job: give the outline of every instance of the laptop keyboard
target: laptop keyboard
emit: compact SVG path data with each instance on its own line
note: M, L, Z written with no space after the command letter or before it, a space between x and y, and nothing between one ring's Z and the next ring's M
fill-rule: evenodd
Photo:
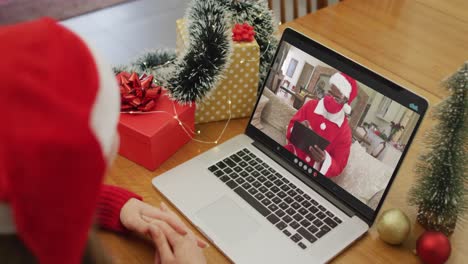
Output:
M247 149L245 148L209 167L208 170L240 196L273 224L302 249L306 249L308 245L313 243L339 225L342 221L332 213L276 171Z

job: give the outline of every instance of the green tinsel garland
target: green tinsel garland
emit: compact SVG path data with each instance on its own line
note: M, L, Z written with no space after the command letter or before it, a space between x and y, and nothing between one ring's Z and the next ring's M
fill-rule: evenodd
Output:
M260 48L260 58L259 87L261 86L267 74L278 43L275 34L276 28L272 13L269 9L266 0L250 1L226 0L193 0L188 9L186 17L188 23L189 45L184 54L176 59L173 51L155 51L145 54L129 67L117 67L114 71L130 70L140 73L147 73L156 75L158 80L169 89L173 98L181 102L188 103L202 100L221 79L225 69L229 66L232 49L232 28L234 24L247 22L255 28L255 38Z
M219 4L219 0L207 0L203 1L193 1L190 6L186 17L188 23L189 41L188 47L182 55L177 59L175 63L159 73L163 80L165 85L171 93L172 97L181 102L188 103L195 101L200 101L207 95L211 88L219 82L225 69L229 64L229 60L231 52L231 27L229 21L229 14L225 8Z
M117 74L123 71L132 72L137 72L138 74L145 73L151 73L161 67L173 62L176 58L175 50L159 49L156 50L150 51L144 54L129 66L124 65L120 65L113 67L114 74L118 75Z

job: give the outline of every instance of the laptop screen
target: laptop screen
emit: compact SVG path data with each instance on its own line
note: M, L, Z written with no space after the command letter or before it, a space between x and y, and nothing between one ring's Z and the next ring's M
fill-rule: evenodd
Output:
M344 72L348 67L334 67L313 55L316 50L304 50L304 43L295 45L294 41L283 38L279 45L277 53L249 124L275 142L287 152L295 165L309 177L325 181L350 195L366 207L368 211L375 212L392 178L421 118L418 105L400 101L395 94L385 94L392 89L374 80L364 83L369 76L353 76L351 69Z

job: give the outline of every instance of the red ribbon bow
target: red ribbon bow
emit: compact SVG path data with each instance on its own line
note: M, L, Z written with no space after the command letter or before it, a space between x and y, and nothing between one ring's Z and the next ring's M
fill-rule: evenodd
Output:
M255 33L254 31L254 27L253 27L246 23L242 23L244 24L236 24L233 29L232 32L233 32L233 36L232 37L234 41L242 42L243 41L249 42L254 40Z
M121 112L139 111L144 112L152 110L156 104L156 100L160 97L162 91L162 87L153 84L153 76L144 74L139 77L137 73L120 72L116 77L120 87L121 101Z

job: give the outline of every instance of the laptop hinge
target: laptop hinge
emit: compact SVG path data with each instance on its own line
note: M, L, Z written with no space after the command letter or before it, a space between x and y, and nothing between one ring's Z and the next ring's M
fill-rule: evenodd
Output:
M308 176L304 175L302 171L298 169L291 165L287 162L277 153L273 151L260 142L255 140L252 144L271 158L281 166L287 170L307 185L338 208L350 217L355 215L360 216L357 214L348 206L339 200L332 194L318 184L312 181L308 180Z

